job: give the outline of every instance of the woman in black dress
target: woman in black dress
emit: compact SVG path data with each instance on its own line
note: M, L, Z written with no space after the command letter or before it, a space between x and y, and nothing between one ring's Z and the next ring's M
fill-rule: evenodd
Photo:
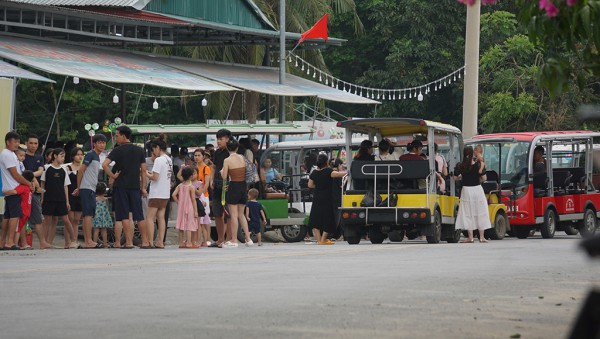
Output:
M310 174L309 178L308 187L314 189L313 202L310 214L309 227L313 228L313 232L318 244L325 245L330 245L334 243L328 239L328 233L334 233L336 226L335 221L334 208L332 198L332 191L334 178L342 177L347 173L335 171L328 166L328 156L325 154L320 154L317 159L317 168Z

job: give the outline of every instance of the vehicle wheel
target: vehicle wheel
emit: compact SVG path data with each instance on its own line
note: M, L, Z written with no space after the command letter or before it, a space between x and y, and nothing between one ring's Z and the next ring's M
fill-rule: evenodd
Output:
M594 235L596 231L597 223L595 212L591 209L586 209L584 214L584 218L578 222L579 230L580 233L583 238L588 238Z
M549 208L548 208L545 213L544 218L544 223L541 225L540 230L543 238L553 238L556 230L557 221L556 214L553 209Z
M502 240L505 236L508 225L508 220L506 215L502 212L498 212L495 217L494 222L491 229L485 230L484 235L488 238L495 240Z
M281 227L281 233L284 239L289 243L298 242L304 239L307 233L307 227L304 225L286 225Z
M430 243L439 243L441 239L442 226L441 221L441 217L440 212L436 209L434 213L433 234L432 236L426 236L427 242Z
M361 239L361 235L359 232L357 227L346 225L344 228L344 238L348 243L349 244L353 245L355 244L359 244Z
M446 238L447 243L458 243L460 240L462 234L462 230L458 229L455 229L452 234L452 237ZM451 224L449 227L453 227Z
M531 230L529 227L515 226L517 227L512 227L512 233L519 239L525 239L529 237Z
M580 232L579 231L575 226L574 223L573 223L569 221L562 224L562 230L568 235L576 235Z
M372 244L381 244L385 240L386 236L385 234L381 232L380 228L374 226L369 229L368 235L370 240Z
M403 230L399 231L391 231L388 235L389 240L393 242L402 242L404 238L405 231Z

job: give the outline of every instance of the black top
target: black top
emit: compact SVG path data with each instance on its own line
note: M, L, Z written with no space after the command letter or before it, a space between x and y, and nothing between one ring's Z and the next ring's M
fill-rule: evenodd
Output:
M226 149L217 149L214 154L213 163L214 163L216 168L215 169L216 172L214 176L215 180L222 180L220 172L223 168L224 160L229 157L229 151Z
M131 143L126 143L120 145L111 151L107 158L116 162L111 172L115 173L118 171L122 172L120 173L113 186L126 189L140 189L140 172L141 164L145 163L145 156L144 151L142 148Z
M45 172L45 186L46 192L44 195L44 201L61 202L66 202L66 197L64 191L66 172L62 167L57 169L52 166L48 166Z
M479 170L481 165L482 164L478 161L471 165L471 166L467 171L461 172L461 163L457 164L454 171L454 176L462 175L462 186L476 186L480 185L480 177Z
M25 154L25 158L23 162L23 164L26 170L29 170L34 172L38 170L39 168L44 166L44 160L43 156L39 154L35 154L32 156Z
M542 161L540 162L536 162L534 165L534 173L541 173L546 172L546 164Z
M354 160L367 161L373 161L375 160L375 156L370 154L366 154L358 157L355 157Z
M260 211L264 209L263 208L261 204L255 201L248 201L245 208L249 211L249 224L254 225L260 225L262 222L262 217Z

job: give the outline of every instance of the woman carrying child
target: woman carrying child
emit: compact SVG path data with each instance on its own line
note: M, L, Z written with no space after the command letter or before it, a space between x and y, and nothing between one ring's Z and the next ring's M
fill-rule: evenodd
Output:
M192 232L198 232L198 212L195 200L195 189L192 183L192 177L194 173L193 169L189 167L185 167L181 171L183 182L177 186L172 196L174 201L178 204L178 212L176 224L176 227L179 231L179 248L199 248L200 246L192 242Z
M56 148L51 152L50 159L51 163L46 168L41 177L42 187L45 191L42 195L42 212L44 219L43 227L49 236L49 243L52 243L56 229L58 217L61 217L64 225L64 237L65 243L64 248L67 249L71 246L71 240L75 238L72 226L68 217L68 211L70 210L68 188L70 181L66 170L63 166L65 155L63 148Z
M96 185L96 204L95 213L92 222L92 226L94 231L93 236L93 241L98 242L99 231L101 231L104 249L109 247L107 229L109 228L113 228L113 221L110 213L105 195L106 195L107 187L105 183L101 182Z

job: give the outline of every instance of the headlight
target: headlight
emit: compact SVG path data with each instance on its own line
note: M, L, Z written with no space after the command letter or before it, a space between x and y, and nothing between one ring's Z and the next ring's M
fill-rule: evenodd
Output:
M527 185L523 186L519 186L515 188L516 196L517 199L522 197L526 195L528 191L529 186Z

